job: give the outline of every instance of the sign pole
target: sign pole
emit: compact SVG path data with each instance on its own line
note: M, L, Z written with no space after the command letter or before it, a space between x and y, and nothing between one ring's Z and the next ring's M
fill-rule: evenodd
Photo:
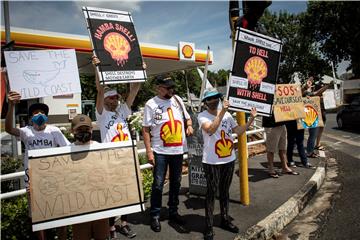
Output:
M238 136L238 152L239 170L240 192L240 202L247 207L250 203L248 176L247 147L247 143L246 132ZM234 52L235 34L236 34L235 23L240 16L230 16L231 20L232 38L232 47ZM241 126L246 125L245 112L237 112L236 115L237 123ZM232 6L238 9L233 9L239 11L238 6ZM233 11L230 8L230 15Z

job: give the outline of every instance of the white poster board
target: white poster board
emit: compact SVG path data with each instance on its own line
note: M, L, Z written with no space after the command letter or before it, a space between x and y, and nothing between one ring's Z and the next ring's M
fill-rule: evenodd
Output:
M327 90L323 93L323 97L324 105L325 109L332 109L336 108L336 105L335 94L334 90Z
M44 50L22 51L6 51L4 52L10 84L10 89L19 93L22 99L28 99L77 93L81 93L81 89L78 69L75 51L74 49L65 49L61 50Z

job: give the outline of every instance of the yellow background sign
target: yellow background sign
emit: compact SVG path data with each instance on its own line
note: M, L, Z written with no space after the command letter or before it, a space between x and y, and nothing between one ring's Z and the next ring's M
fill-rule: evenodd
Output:
M299 119L305 117L304 106L303 102L301 89L300 85L296 84L277 84L276 87L274 103L273 102L274 109L274 113L275 121L278 122L293 120Z

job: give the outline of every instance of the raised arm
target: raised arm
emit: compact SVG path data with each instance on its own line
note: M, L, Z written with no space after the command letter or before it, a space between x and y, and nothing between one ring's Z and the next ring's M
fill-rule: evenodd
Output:
M238 126L233 129L233 133L234 132L238 135L240 135L245 132L248 127L252 124L257 114L257 112L256 108L252 108L251 110L250 117L248 121L245 125L241 126L238 125Z
M20 135L20 130L17 128L13 126L13 118L15 105L20 102L21 97L20 94L14 91L10 91L8 94L8 98L9 104L8 110L5 121L5 131L10 134L19 137Z
M104 87L100 84L99 77L99 73L97 70L96 65L97 67L100 63L100 61L94 54L92 58L92 62L95 72L95 76L97 93L96 106L97 112L100 114L102 114L104 101Z

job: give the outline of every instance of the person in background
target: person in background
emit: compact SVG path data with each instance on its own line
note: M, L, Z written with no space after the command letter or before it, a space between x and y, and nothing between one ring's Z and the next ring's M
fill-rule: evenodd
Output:
M151 222L150 226L153 231L157 232L161 232L160 216L160 212L162 205L162 197L163 187L167 170L169 167L169 175L170 185L168 207L169 205L169 223L181 225L185 223L178 213L179 195L178 197L181 184L181 178L184 149L186 146L186 141L185 132L188 136L192 135L193 131L191 118L186 110L182 99L174 94L175 83L170 77L159 76L156 78L157 90L157 95L146 102L144 110L143 131L144 142L149 163L154 165L153 181L151 197L151 205L150 210Z
M119 104L120 96L116 90L104 86L100 84L98 73L95 67L95 74L97 91L96 108L96 114L97 124L100 129L101 139L101 143L124 141L131 141L131 136L127 122L128 116L131 115L131 107L140 88L141 84L139 83L131 83L129 92L125 103ZM122 234L129 238L135 237L136 233L132 231L127 222L127 215L121 215L121 224L118 229L115 226L115 218L110 218L110 228L111 236L114 237L116 229ZM94 67L101 64L99 59L95 56L93 56L92 61Z
M87 240L91 239L98 240L103 240L108 239L110 234L109 227L109 218L102 219L83 223L81 223L72 225L73 240ZM70 145L75 146L95 145L100 143L91 140L92 138L92 134L93 128L91 119L86 115L81 114L74 117L71 124L71 131L73 134L76 141Z
M307 158L304 146L304 133L305 133L304 129L297 129L297 124L296 120L291 120L293 121L289 121L285 122L287 133L287 155L288 165L291 167L296 167L296 165L293 159L293 155L294 145L296 144L300 159L303 167L311 169L315 168L308 162L308 158Z
M323 127L319 127L315 128L310 128L308 129L309 133L309 137L308 137L306 150L307 152L307 157L311 158L315 158L319 157L319 155L315 153L315 146L317 146L316 150L323 150L323 149L322 145L320 148L320 141L323 130ZM321 97L323 92L324 92L329 88L330 84L329 85L325 85L321 87L316 90L314 90L314 79L313 77L309 77L306 81L305 85L302 90L303 90L303 96L308 97L316 96L320 96ZM321 109L324 125L326 122L326 115L324 107L322 97L321 100Z
M214 201L216 192L219 191L219 195L221 215L221 228L238 234L239 229L232 223L229 215L229 190L234 172L234 168L236 156L233 150L234 146L234 140L232 136L233 132L239 135L245 132L248 127L252 124L257 113L255 108L252 109L249 121L243 126L237 125L231 114L227 112L229 105L227 100L223 101L222 108L218 109L222 95L215 90L205 91L202 101L205 105L206 109L198 115L198 120L202 133L204 141L203 156L203 166L207 183L206 202L205 210L206 226L204 237L205 240L212 240L214 236L213 229L213 221Z
M287 164L287 158L286 154L287 150L287 134L285 124L285 122L275 122L274 115L269 116L271 117L263 117L263 127L265 128L266 136L266 148L268 164L269 172L269 176L273 178L278 178L279 174L275 171L274 166L274 153L278 150L279 155L281 162L281 166L282 170L281 174L298 175L300 174L291 169Z
M30 190L29 188L30 184L28 162L28 150L58 147L66 146L71 144L57 127L47 124L49 108L46 104L38 103L33 104L29 107L28 114L31 120L31 125L26 127L18 128L13 126L13 118L15 106L21 99L21 95L13 90L8 93L8 110L5 121L5 131L11 135L15 136L23 142L25 146L25 152L23 162L25 173L25 186L28 194L29 214L31 218L30 199ZM57 234L60 240L66 240L66 227L59 227L57 230ZM38 239L46 239L45 231L38 231L37 234Z

